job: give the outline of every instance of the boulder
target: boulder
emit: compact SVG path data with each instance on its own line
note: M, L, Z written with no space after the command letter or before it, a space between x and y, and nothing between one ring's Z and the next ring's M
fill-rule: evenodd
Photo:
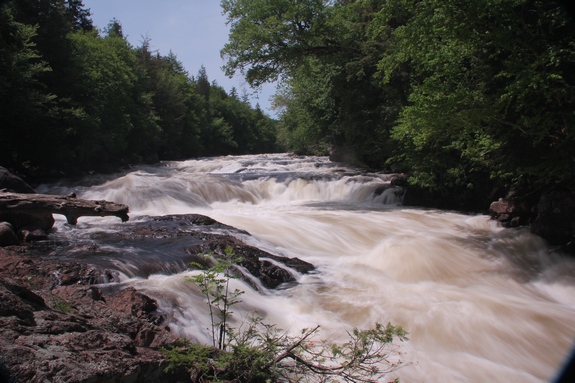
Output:
M493 201L490 205L489 211L491 218L501 223L505 227L517 227L529 224L532 217L532 213L528 206L519 202L512 198L501 198L497 201Z
M34 189L28 185L25 181L9 172L6 168L0 166L0 191L7 192L17 193L30 194L35 193Z
M243 267L248 271L250 275L258 279L265 288L275 289L282 284L296 282L296 279L290 269L298 273L305 274L312 272L315 268L313 265L297 258L291 258L273 255L255 247L244 244L243 242L231 236L220 236L206 239L197 245L187 248L186 251L191 254L208 253L212 252L215 258L222 257L225 253L226 247L232 247L236 257L240 257L243 260L238 264ZM244 275L238 271L240 277L252 285L255 289L259 288L252 280L249 276ZM193 260L199 263L205 262L200 258Z
M25 227L18 230L17 234L19 239L20 239L24 242L29 242L47 240L48 236L46 232L40 228L30 227Z
M531 226L531 231L547 240L552 245L567 246L574 241L575 225L575 192L570 190L552 190L542 195L537 206L537 215Z
M14 232L13 228L11 224L7 222L0 222L0 247L15 245L18 245L20 242L17 236Z

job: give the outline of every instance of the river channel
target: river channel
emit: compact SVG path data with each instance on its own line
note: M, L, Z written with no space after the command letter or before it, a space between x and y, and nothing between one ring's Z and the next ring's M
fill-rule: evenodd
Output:
M404 382L550 382L569 354L575 337L575 263L549 247L526 229L503 229L487 216L428 209L409 208L401 205L402 190L389 185L392 176L381 173L365 173L330 162L326 157L303 157L284 154L262 155L209 158L138 167L113 176L92 176L81 181L40 186L39 192L58 194L77 193L79 198L102 199L127 204L130 208L130 225L147 215L202 214L246 232L234 234L247 243L276 255L299 258L315 265L315 273L297 276L297 283L274 290L255 289L239 280L234 282L245 293L235 315L246 316L254 310L285 330L321 325L323 335L335 339L354 327L367 328L377 323L401 325L409 334L409 341L396 344L406 366L389 375L389 380L397 376ZM137 246L113 250L123 254L122 283L131 285L157 299L162 310L170 317L172 332L206 342L208 322L202 298L184 278L189 272L159 272L144 276L130 271L139 255ZM98 233L114 230L119 226L116 218L80 218L78 226L72 229L59 217L56 225L60 235L97 238Z

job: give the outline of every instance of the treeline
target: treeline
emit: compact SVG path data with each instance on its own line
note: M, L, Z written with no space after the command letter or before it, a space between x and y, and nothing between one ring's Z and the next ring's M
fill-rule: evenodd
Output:
M165 56L151 50L149 39L137 47L130 45L123 34L120 22L114 19L102 32L97 31L81 0L14 0L3 2L0 7L0 165L24 175L53 176L88 171L103 171L134 163L181 159L200 156L278 151L275 136L276 122L262 112L259 107L251 108L246 96L239 96L234 88L229 94L215 83L210 83L204 67L192 78L172 52Z
M572 189L575 170L575 26L572 16L560 2L532 0L320 0L295 1L273 0L223 0L221 4L231 26L230 40L222 52L227 56L227 72L245 71L248 82L255 85L280 79L283 85L275 100L276 106L284 108L281 118L284 139L291 149L302 152L331 150L336 158L376 168L385 168L408 173L410 183L425 189L435 205L442 201L451 201L452 206L473 206L485 208L491 200L513 190L525 196L540 195L542 191L560 185Z

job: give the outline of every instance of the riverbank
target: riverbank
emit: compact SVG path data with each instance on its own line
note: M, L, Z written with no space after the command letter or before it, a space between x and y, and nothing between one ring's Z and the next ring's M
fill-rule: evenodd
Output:
M139 264L140 270L146 274L162 272L169 274L187 270L189 261L198 260L196 253L212 251L217 255L230 245L243 260L241 266L248 271L244 277L256 288L260 285L269 288L296 282L286 268L306 273L314 270L312 265L297 259L283 259L245 244L230 235L210 234L210 230L232 230L205 216L176 216L150 217L137 223L123 225L123 229L105 239L101 238L99 244L62 242L57 233L51 234L48 240L21 245L0 248L0 379L12 383L44 382L166 382L189 381L184 370L165 374L165 357L160 348L177 346L182 340L170 331L170 318L160 311L155 300L122 283L122 272L112 264L114 259L101 260L107 256L104 247L115 241L147 241L150 247L154 241L163 241L167 238L186 238L187 247L180 248L176 259L170 259L168 269L161 270L162 266L148 260L147 265ZM99 257L99 265L92 261Z
M60 261L48 256L51 246L46 244L33 246L13 246L0 249L0 381L12 383L37 382L175 382L178 376L163 373L164 361L160 348L177 344L180 340L169 332L165 318L156 311L157 305L155 301L132 288L104 290L97 284L103 282L118 282L118 272L88 264Z

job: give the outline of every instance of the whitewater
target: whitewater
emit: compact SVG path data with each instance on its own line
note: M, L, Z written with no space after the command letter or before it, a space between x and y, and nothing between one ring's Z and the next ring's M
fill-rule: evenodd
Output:
M361 171L330 162L326 157L308 157L285 154L269 154L198 159L137 167L115 175L92 176L75 183L65 182L39 187L38 192L64 195L74 191L80 198L112 201L129 205L131 221L167 214L202 214L249 233L233 233L243 241L275 255L299 258L316 266L314 274L296 275L297 283L274 290L255 289L240 280L233 281L245 293L235 315L243 318L255 310L267 320L287 329L321 326L323 336L336 340L352 328L370 328L376 323L400 325L408 332L409 341L396 344L405 366L389 375L387 381L397 377L403 382L551 382L570 353L575 337L575 262L551 248L540 238L529 233L528 229L504 229L487 216L401 206L404 189L390 185L393 175ZM143 277L129 271L129 262L119 267L123 274L122 284L131 285L156 299L161 309L170 319L172 332L207 343L209 322L201 295L184 278L192 272L158 273ZM109 230L114 218L80 218L78 226L72 229L62 217L56 225L61 235L86 237Z

